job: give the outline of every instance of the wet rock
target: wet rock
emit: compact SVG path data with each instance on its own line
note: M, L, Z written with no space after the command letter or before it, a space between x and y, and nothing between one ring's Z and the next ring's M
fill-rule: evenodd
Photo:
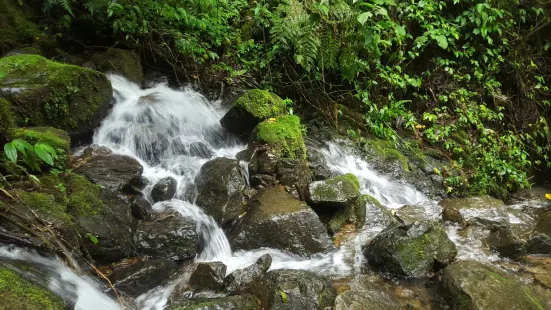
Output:
M194 142L189 145L189 155L191 156L208 159L214 156L214 152L203 142Z
M137 160L131 157L117 154L113 154L109 155L98 155L91 158L85 163L76 169L75 172L83 175L93 182L100 184L106 188L113 190L119 191L123 190L133 182L137 182L143 172L143 168Z
M499 228L499 229L490 233L486 240L487 243L491 250L498 252L502 256L511 258L515 258L523 254L524 246L525 242L519 238L512 232L510 228Z
M336 292L330 281L311 272L303 270L275 270L268 272L267 276L262 285L255 294L261 299L263 309L280 310L292 310L296 309L313 310L330 308L332 307L336 296Z
M408 226L393 227L382 232L364 248L364 254L368 261L368 264L380 272L407 277L423 277L428 275L433 271L435 266L445 266L451 263L457 255L457 251L455 245L448 237L442 225L437 223L427 222L418 222Z
M377 278L372 276L362 275L355 279L354 279L350 286L350 289L341 294L336 297L335 302L334 310L399 310L403 308L391 293L388 285L381 285Z
M348 204L353 203L356 199L360 197L360 187L358 179L352 174L346 174L341 176L331 178L326 180L313 182L308 185L307 194L307 201L312 205L318 207L344 207Z
M313 178L308 166L308 162L303 159L280 159L277 164L277 179L281 185L295 188L298 192L301 198L305 197L305 193L307 185L311 182Z
M201 167L200 171L195 180L197 195L196 204L203 208L204 212L213 217L220 225L224 225L237 219L240 214L244 212L244 196L243 191L245 187L245 179L239 161L225 158L217 158L206 163Z
M143 84L144 78L139 55L132 51L115 48L110 48L105 52L100 54L96 54L83 66L91 69L106 73L113 73L118 74L139 85Z
M378 227L387 228L391 226L398 226L399 222L394 216L391 211L386 208L375 199L370 199L365 195L361 196L357 203L365 202L365 226L370 227ZM361 212L361 204L360 207L357 207L356 212Z
M450 221L458 223L462 225L467 225L476 223L484 226L490 229L498 227L503 227L509 225L509 218L502 201L488 196L478 196L480 197L457 198L445 199L440 202L440 204L443 208L443 219L446 221Z
M415 205L406 205L394 211L394 216L404 225L409 225L419 221L424 221L428 220L433 221L438 221L442 214L442 210L440 206L430 201L422 203Z
M308 206L280 188L268 188L259 191L249 202L249 209L243 218L238 221L227 235L233 250L249 250L267 247L279 249L305 256L329 250L333 248L330 238L315 212Z
M260 174L256 174L251 176L249 182L250 182L250 186L254 188L255 189L259 189L271 187L276 186L278 183L276 177L271 175Z
M533 275L534 280L538 283L551 290L551 258L547 257L535 256L527 256L522 259L522 262L526 265L525 270L526 271Z
M343 208L339 208L329 221L328 226L329 230L334 233L340 230L345 224L352 224L357 228L362 228L366 223L366 213L368 216L370 223L375 224L382 224L384 228L392 223L393 219L392 214L383 207L377 199L368 195L362 195L361 197L352 203L347 205Z
M91 157L97 155L108 155L112 154L112 150L107 147L102 145L95 144L93 144L89 146L83 151L83 156L87 157Z
M127 294L132 297L136 297L156 287L167 283L172 276L178 271L178 266L174 261L163 259L151 259L153 260L140 261L124 268L114 270L109 278L115 288Z
M274 154L265 148L256 148L252 157L249 163L249 173L251 176L257 174L264 174L271 175L276 173L276 170L278 161L278 157Z
M524 283L513 276L503 271L476 261L459 261L449 266L444 270L441 278L443 294L452 307L452 309L500 310L505 309L551 309L551 293L534 286Z
M526 247L527 253L534 254L551 254L551 212L546 212L538 219L538 223L529 239Z
M37 55L18 55L0 58L0 70L4 73L0 78L0 95L10 102L14 120L20 126L52 126L67 131L73 141L77 141L85 137L89 137L93 131L107 114L112 97L112 90L111 83L104 74L79 67L54 62Z
M154 221L150 222L143 221L139 223L134 236L136 251L140 254L153 258L158 258L169 259L179 261L195 258L198 247L198 238L196 232L196 224L190 220L187 219L178 213L163 213L158 215Z
M166 177L159 180L153 187L151 193L151 197L154 202L169 200L173 198L176 192L177 186L177 182L174 178L170 177Z
M222 289L224 286L224 281L226 274L226 265L220 262L209 262L207 263L199 263L196 268L194 272L190 275L189 285L196 290L209 290L216 291Z
M264 278L266 273L270 267L272 262L272 257L268 254L264 254L253 264L243 269L236 270L226 277L225 281L226 289L230 294L234 294L246 292L254 292Z
M50 310L63 310L69 308L64 301L46 289L26 279L10 269L0 267L0 297L2 301L0 308L7 310L18 310L22 309L29 310L41 310L45 309Z
M311 139L306 139L308 164L312 174L314 180L319 181L327 179L333 176L329 167L328 166L324 156L319 150L325 146Z
M224 115L220 121L222 127L235 134L247 136L254 129L257 124L266 119L276 117L284 113L286 108L282 99L276 95L265 90L253 89L240 96L233 104L229 111Z
M131 207L131 214L136 218L141 220L150 221L154 219L155 215L150 202L146 199L142 197L138 196L139 197L134 197L131 202L130 209Z
M189 299L174 304L168 307L167 310L218 310L222 309L227 310L260 310L257 299L254 295L248 294L242 295L208 299Z
M278 158L306 158L306 149L302 134L302 129L299 117L294 115L284 115L274 119L269 119L257 125L249 137L249 147L261 147L267 149Z

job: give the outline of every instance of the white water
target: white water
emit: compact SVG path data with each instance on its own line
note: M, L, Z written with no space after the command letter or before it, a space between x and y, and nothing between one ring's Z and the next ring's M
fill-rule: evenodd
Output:
M371 239L385 227L374 222L361 230L354 239L346 242L336 251L311 257L302 257L274 249L265 248L252 251L241 251L233 253L224 233L214 220L193 203L185 200L186 191L192 184L202 164L215 157L235 158L235 154L246 147L220 127L219 121L225 112L215 103L210 102L198 93L188 89L174 90L160 84L145 90L119 76L110 76L115 94L116 103L110 115L103 121L94 138L94 143L107 146L115 152L137 158L144 167L144 175L151 183L143 191L148 198L152 187L158 180L167 176L176 179L178 183L175 199L155 204L153 208L157 211L172 209L197 222L197 232L202 242L202 252L198 254L197 261L220 261L227 265L227 273L254 263L262 254L269 253L273 260L271 269L306 269L329 275L345 275L357 271L362 263L361 246ZM362 193L376 198L389 208L396 208L406 204L415 204L429 201L427 197L409 185L390 180L376 173L369 164L340 143L329 142L321 151L330 169L337 174L352 173L360 179ZM119 309L118 304L102 294L98 285L90 279L80 278L55 259L41 257L35 254L9 251L1 247L0 257L38 262L52 271L52 280L47 285L60 296L75 295L76 309L82 310L103 309ZM135 304L140 309L160 310L164 307L172 290L176 287L177 280L163 288L159 288L137 298ZM208 156L199 157L189 154L192 143L203 143L212 153ZM247 163L241 162L242 167L247 175Z

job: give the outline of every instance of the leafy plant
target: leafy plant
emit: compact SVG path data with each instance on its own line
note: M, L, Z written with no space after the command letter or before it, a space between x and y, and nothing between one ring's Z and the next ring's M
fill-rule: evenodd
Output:
M96 245L100 242L99 241L97 237L98 236L96 236L91 233L87 233L86 235L93 244Z
M19 158L20 158L27 168L37 171L41 171L41 164L44 163L50 166L54 166L54 161L57 157L56 150L48 144L39 142L34 145L32 145L26 141L21 139L16 139L4 145L4 153L7 159L16 164Z

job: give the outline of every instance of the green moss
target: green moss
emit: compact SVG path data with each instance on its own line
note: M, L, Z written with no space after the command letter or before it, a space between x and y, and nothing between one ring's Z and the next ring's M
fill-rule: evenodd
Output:
M359 192L360 190L360 184L358 179L354 174L348 173L346 174L340 177L342 177L348 179L355 187Z
M284 113L286 106L282 99L278 96L265 90L254 89L248 91L237 99L234 104L234 107L248 111L250 113L256 118L260 120L264 120L269 118L276 117Z
M17 117L18 126L42 126L50 124L54 125L58 128L66 130L71 134L82 126L90 126L91 122L98 116L98 112L107 107L112 95L111 85L104 74L76 66L57 63L37 55L16 55L0 59L0 87L18 89L19 91L11 93L7 99L11 102L11 110Z
M63 169L69 163L70 149L70 138L65 131L49 127L32 127L28 128L19 128L14 131L13 137L16 138L22 139L34 145L35 143L40 142L48 144L56 150L57 157L54 163L56 167Z
M46 39L44 34L37 25L30 21L27 13L26 15L27 8L21 5L20 6L21 1L5 0L0 0L0 26L2 30L0 33L0 54L4 53L11 49L23 44L28 44Z
M101 54L97 54L92 57L90 61L94 69L106 73L110 72L120 74L124 76L131 81L140 84L142 83L144 79L139 57L135 52L114 48L109 48L107 51Z
M393 142L377 139L373 139L367 140L366 144L366 148L368 152L381 159L385 161L389 161L398 162L404 171L410 171L408 159L394 146Z
M275 155L290 158L306 158L306 149L303 138L299 117L292 115L279 116L276 120L267 120L259 124L253 133L255 136L255 142L268 145L274 153Z
M3 144L11 140L12 138L13 129L15 128L15 120L8 101L0 97L0 146L3 146Z
M65 212L67 212L67 208L66 204L57 197L51 194L39 192L27 192L18 190L16 193L19 198L24 202L24 204L40 215L41 217L50 221L58 221L61 223L70 224L71 220L70 216Z
M59 298L45 289L28 281L14 272L5 268L0 268L0 297L1 301L0 310L61 310L66 308L65 303Z
M87 180L85 177L75 174L71 174L67 181L68 200L69 212L75 216L91 216L98 215L103 209L104 205L101 199L101 188Z
M397 245L397 253L401 256L401 261L407 265L402 267L407 271L414 270L419 261L425 259L425 248L430 244L431 238L426 234L425 234L415 239L411 239L405 240L401 242Z

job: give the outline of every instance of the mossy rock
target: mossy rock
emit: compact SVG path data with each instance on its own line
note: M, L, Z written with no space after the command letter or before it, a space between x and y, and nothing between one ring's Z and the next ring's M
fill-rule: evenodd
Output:
M259 124L253 131L249 140L249 145L264 145L268 147L275 156L283 158L297 158L306 159L306 148L305 146L299 117L294 115L285 115L274 119L267 120Z
M83 66L105 73L113 73L121 75L131 81L140 85L144 82L143 70L140 61L139 55L132 51L115 48L109 48L106 52L92 56L89 62Z
M5 99L0 97L0 146L2 146L6 143L12 140L12 136L15 125L15 121L14 116L11 110L11 106L9 102Z
M221 125L229 131L241 135L247 135L261 122L267 119L276 117L285 113L286 107L282 99L278 96L265 90L255 89L248 91L237 99L229 110L220 121Z
M535 254L551 254L551 211L545 213L538 218L538 222L531 235L526 247L528 253Z
M6 268L0 267L0 310L63 310L67 308L65 302L44 288L33 283L14 272Z
M250 294L245 294L243 295L239 295L226 297L222 297L209 299L189 299L184 302L177 304L169 306L166 310L209 310L228 309L251 310L260 310L259 302L255 296Z
M334 207L345 208L354 203L356 199L360 197L360 183L355 175L349 173L347 174L331 178L326 180L313 182L308 185L307 196L308 203L313 206L320 207Z
M28 128L19 128L14 131L13 136L14 139L22 139L33 145L38 142L45 143L54 148L57 154L57 158L54 161L54 166L63 170L69 162L70 152L70 138L66 131L50 127L30 127Z
M545 290L539 287L528 284L501 270L491 266L475 261L459 261L449 266L444 270L441 278L442 284L442 294L448 301L452 309L494 310L509 309L515 309L538 310L551 309L551 292Z
M112 96L112 88L110 82L103 73L71 65L67 65L47 60L46 58L36 55L16 55L0 59L0 94L11 103L11 111L14 115L16 124L21 127L28 126L53 126L67 131L72 138L82 138L92 133L107 113Z
M367 209L377 208L382 212L386 212L391 213L385 209L377 199L371 196L367 195L363 195L353 203L349 204L343 208L339 208L332 217L329 221L328 226L329 230L334 233L338 232L344 225L349 224L354 224L356 228L360 229L365 225ZM392 216L390 213L390 219Z

